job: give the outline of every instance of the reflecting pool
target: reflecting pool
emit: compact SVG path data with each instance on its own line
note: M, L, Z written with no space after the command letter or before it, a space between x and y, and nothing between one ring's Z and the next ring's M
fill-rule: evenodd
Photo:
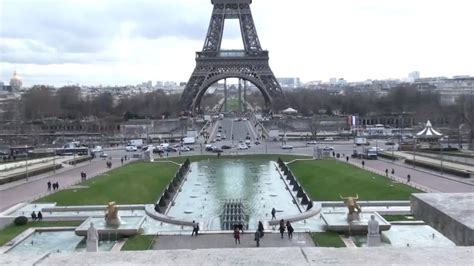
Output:
M76 236L73 230L67 231L35 232L8 251L11 254L22 254L26 253L31 254L40 254L48 252L85 252L86 248L86 242L84 237ZM107 251L111 250L116 241L99 241L99 251Z
M167 215L188 220L197 220L203 223L206 230L220 230L224 203L229 200L241 201L244 206L244 211L248 218L249 229L255 229L259 220L271 219L271 209L275 208L277 212L276 217L281 217L293 215L300 213L284 183L275 167L275 162L263 160L237 160L213 160L197 162L191 165L191 171L176 198L174 205L169 210Z

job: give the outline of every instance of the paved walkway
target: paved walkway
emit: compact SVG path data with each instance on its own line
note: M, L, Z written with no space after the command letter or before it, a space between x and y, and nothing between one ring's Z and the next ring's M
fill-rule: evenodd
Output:
M72 166L56 171L56 174L52 173L42 175L30 178L28 181L24 180L18 181L0 186L0 211L1 211L16 204L21 202L34 200L52 193L47 191L47 181L55 182L59 182L60 190L71 186L80 182L80 173L84 170L89 178L102 174L108 170L103 159L98 158L90 162L85 162L77 165L76 167ZM112 160L113 164L112 169L119 167L121 164L119 158ZM123 163L130 163L130 160Z
M449 178L444 177L423 171L407 166L395 164L391 162L380 160L365 160L365 169L374 170L385 176L385 169L389 169L389 174L390 176L392 167L395 171L394 176L404 180L406 180L409 173L411 177L411 183L425 187L435 191L456 193L457 192L474 192L474 185ZM361 161L363 160L351 158L350 161L362 169ZM346 159L341 158L342 162Z
M241 244L236 245L232 233L224 234L202 234L197 237L192 237L191 233L186 236L160 236L157 242L153 246L153 250L165 250L188 249L202 249L225 248L245 248L256 247L256 243L254 240L254 231L249 231L242 235L241 236ZM305 233L293 233L293 239L288 239L287 234L284 235L284 239L281 239L280 234L270 233L265 233L264 237L260 241L260 247L264 248L273 247L314 247L314 244L309 234Z
M398 151L394 152L394 154L399 157L401 157L412 160L414 156L416 161L424 162L429 163L435 165L439 165L441 164L440 159L426 157L421 154L415 153L415 156L411 153L410 153ZM467 170L473 172L474 172L474 166L471 165L461 164L453 162L443 161L443 166L455 169L463 170Z

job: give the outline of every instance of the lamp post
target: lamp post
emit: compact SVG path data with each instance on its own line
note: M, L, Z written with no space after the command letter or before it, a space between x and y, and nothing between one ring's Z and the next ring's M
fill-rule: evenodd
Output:
M29 157L27 146L25 146L26 150L26 169L25 167L26 175L26 181L28 181L28 174L29 176L28 169L28 155Z

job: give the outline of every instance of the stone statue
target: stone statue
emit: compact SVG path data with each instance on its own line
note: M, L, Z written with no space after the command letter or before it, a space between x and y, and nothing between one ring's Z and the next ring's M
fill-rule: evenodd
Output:
M107 207L105 216L106 224L109 225L119 225L120 223L120 219L118 215L118 209L115 202L109 202Z
M91 221L89 229L87 230L86 247L86 251L89 252L98 252L98 245L99 237L97 229L94 226L92 222Z
M369 247L380 246L381 239L380 234L379 224L377 220L375 220L375 215L371 215L371 219L368 223L368 225L367 244Z

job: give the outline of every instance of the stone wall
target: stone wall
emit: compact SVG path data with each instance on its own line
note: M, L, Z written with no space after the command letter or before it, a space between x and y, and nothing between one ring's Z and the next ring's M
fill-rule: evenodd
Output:
M465 246L474 246L474 193L431 193L417 194L419 193L411 195L411 207L413 215L418 219L420 219L440 232L458 245Z

